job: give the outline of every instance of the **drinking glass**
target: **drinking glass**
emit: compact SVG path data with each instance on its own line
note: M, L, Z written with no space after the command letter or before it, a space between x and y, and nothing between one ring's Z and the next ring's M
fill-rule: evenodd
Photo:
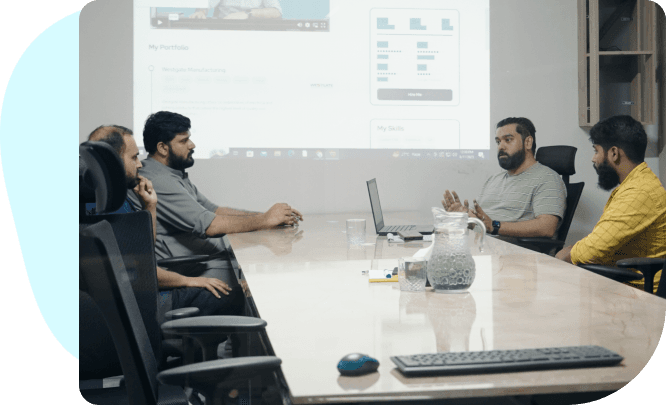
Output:
M366 226L366 219L348 219L346 222L346 228L347 240L349 244L354 245L360 245L365 242Z
M427 262L424 258L404 257L399 260L398 275L398 279L401 291L425 291Z

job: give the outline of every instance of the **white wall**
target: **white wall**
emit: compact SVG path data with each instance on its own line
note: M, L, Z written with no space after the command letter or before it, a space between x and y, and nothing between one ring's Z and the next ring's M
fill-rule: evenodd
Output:
M577 0L491 0L491 124L509 116L524 116L532 119L537 129L537 146L564 144L578 147L576 162L577 174L572 177L571 182L585 181L586 185L569 234L568 242L572 243L589 233L599 218L609 194L596 188L597 177L590 160L592 148L587 135L578 125L577 38ZM274 202L288 202L305 214L362 211L370 211L365 180L377 177L384 210L426 210L440 204L442 192L447 188L456 190L464 198L474 199L488 175L500 170L496 158L484 162L386 161L285 162L265 160L199 160L189 171L190 177L211 200L221 205L256 210L266 210ZM81 84L80 141L97 125L108 123L130 126L132 122L131 108L132 102L131 45L131 0L114 0L114 10L107 8L94 24L86 24L87 10L81 13ZM658 159L656 155L647 162L658 173ZM494 126L488 129L489 137L494 138ZM102 29L105 24L115 28L111 30ZM336 111L341 117L346 111ZM137 136L142 128L136 128Z

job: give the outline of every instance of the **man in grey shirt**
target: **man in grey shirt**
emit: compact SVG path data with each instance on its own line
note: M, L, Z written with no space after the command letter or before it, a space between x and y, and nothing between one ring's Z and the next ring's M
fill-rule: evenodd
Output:
M447 211L467 211L484 222L487 232L497 235L516 237L554 237L566 208L566 188L560 176L553 170L535 161L536 144L535 139L536 131L531 121L525 118L508 118L498 122L495 140L498 148L498 160L501 167L505 170L489 178L484 185L478 200L474 200L474 207L470 210L467 199L462 204L455 191L446 190L442 203Z
M299 211L283 203L275 204L266 213L250 212L218 206L207 199L190 180L185 170L194 164L193 154L195 146L191 139L189 118L176 113L161 111L148 116L143 133L144 145L149 155L142 163L143 167L138 171L142 176L150 180L158 197L156 235L156 254L159 259L182 256L218 254L225 251L225 246L221 238L224 234L246 232L270 228L280 225L295 225L303 218ZM230 270L230 263L225 259L207 261L205 266L196 265L174 269L184 275L215 277L234 285L236 281ZM138 199L134 198L132 203L139 204Z

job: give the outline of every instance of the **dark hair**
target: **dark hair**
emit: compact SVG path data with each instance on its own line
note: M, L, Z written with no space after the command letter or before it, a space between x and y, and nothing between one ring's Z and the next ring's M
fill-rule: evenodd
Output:
M529 136L533 137L533 142L531 150L532 154L536 156L536 130L534 125L529 119L520 117L520 118L513 117L509 117L500 121L497 125L496 129L512 124L517 124L516 131L520 134L523 141Z
M125 143L123 136L128 135L132 136L133 134L132 130L122 126L116 125L102 125L91 132L87 139L90 141L95 141L104 142L110 145L120 157L124 153Z
M182 115L176 113L164 111L159 111L149 116L146 120L143 132L143 138L144 146L148 154L154 154L157 150L158 143L163 142L167 145L178 134L186 132L191 128L191 123L190 119Z
M606 153L613 146L623 150L626 155L633 163L638 164L643 163L647 146L647 135L642 124L630 116L625 115L611 117L597 123L590 131L590 139L592 143L601 146Z

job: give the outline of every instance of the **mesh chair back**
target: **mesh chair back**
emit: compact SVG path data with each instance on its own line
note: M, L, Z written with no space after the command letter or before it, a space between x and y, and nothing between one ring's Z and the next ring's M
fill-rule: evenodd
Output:
M79 232L79 270L80 290L88 294L97 304L111 333L114 344L119 355L130 404L157 404L157 365L148 337L141 314L137 305L123 261L122 256L114 238L112 228L108 222L102 221Z
M79 226L80 230L105 220L110 224L115 239L147 332L153 352L157 359L162 359L162 337L158 322L158 304L159 295L156 274L156 266L152 233L152 218L149 212L141 211L135 213L88 216L81 218ZM95 320L95 315L100 310L88 305L90 301L79 301L80 322L79 333L80 362L79 369L80 379L104 378L120 374L120 363L113 346L108 344L110 340L110 333L99 317Z
M110 145L102 142L89 142L82 143L79 147L79 189L79 203L84 204L86 200L90 198L91 190L94 190L97 213L105 213L117 211L123 204L126 198L127 189L124 165L120 158Z
M575 156L577 151L576 147L561 145L549 146L538 148L535 158L538 162L552 169L562 176L564 182L567 186L569 183L569 176L575 174Z
M567 191L567 196L566 201L567 205L562 223L558 231L558 240L565 241L571 224L585 184L583 181L579 183L569 184L566 185Z
M572 146L562 145L546 146L538 149L535 159L540 163L550 168L561 175L567 190L567 196L566 200L567 206L562 223L559 228L557 236L558 240L565 241L584 187L584 182L572 184L569 183L569 176L575 174L575 159L577 148Z

